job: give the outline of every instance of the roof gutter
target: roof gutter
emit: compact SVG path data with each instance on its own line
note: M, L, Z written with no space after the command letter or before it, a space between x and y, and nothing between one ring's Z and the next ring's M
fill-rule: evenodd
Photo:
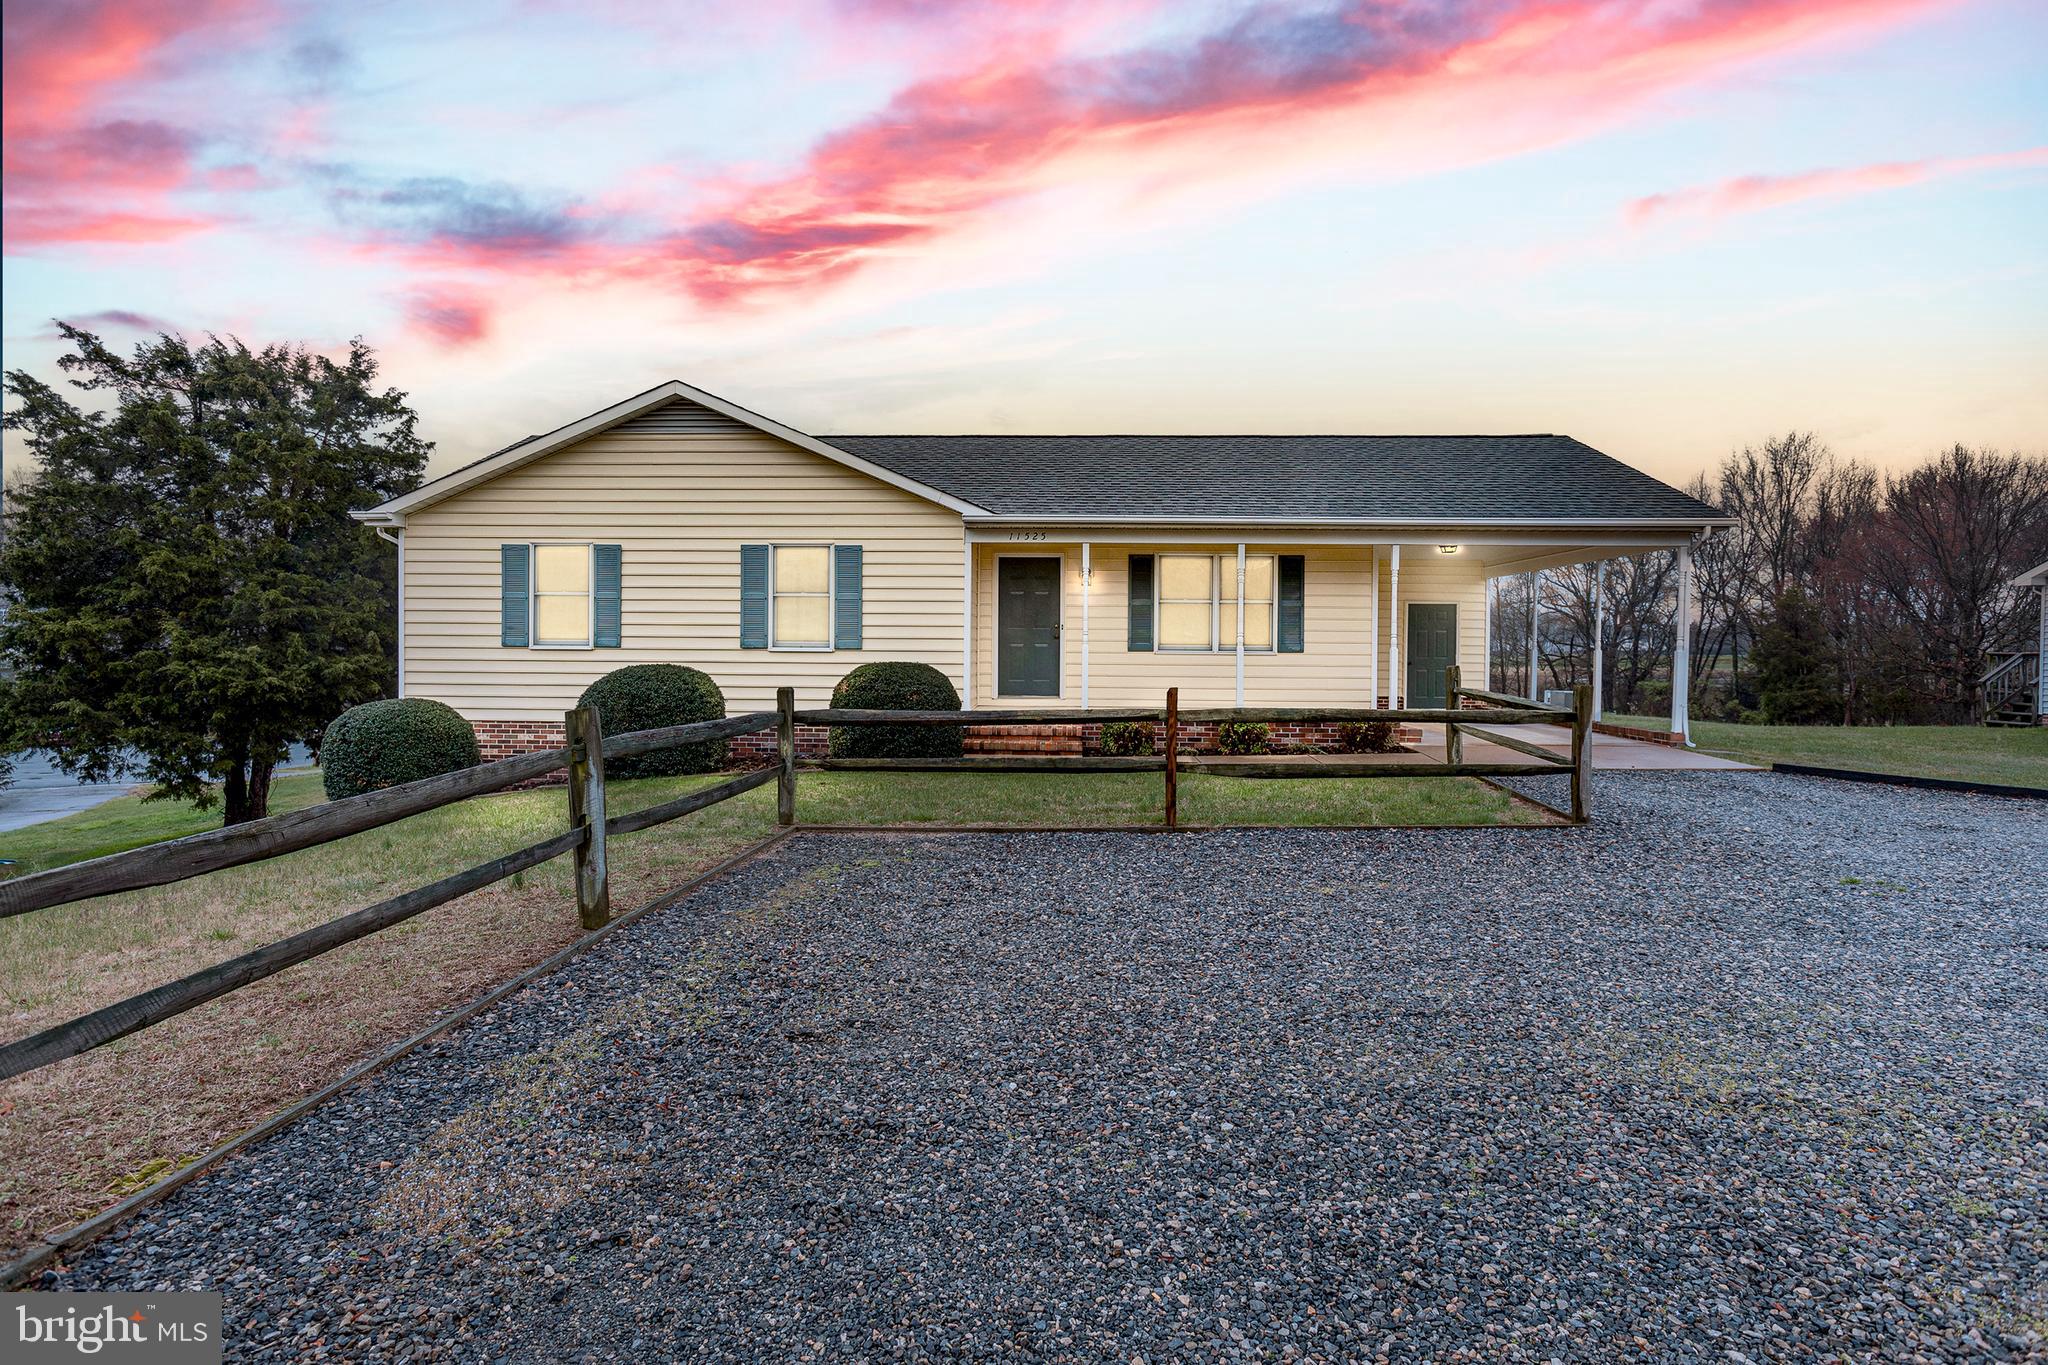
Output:
M1485 527L1563 529L1711 529L1735 526L1735 518L1718 516L1685 518L1534 518L1385 517L1351 518L1134 516L989 514L965 516L966 523L975 526L1034 526L1045 525L1114 527L1132 525L1171 526L1276 526L1306 529L1329 528L1357 529L1428 527L1446 528Z

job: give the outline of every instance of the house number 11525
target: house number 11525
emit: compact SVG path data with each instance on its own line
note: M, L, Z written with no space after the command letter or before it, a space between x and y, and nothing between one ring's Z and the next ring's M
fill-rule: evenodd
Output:
M1047 531L1041 530L1012 530L1009 534L1009 540L1013 542L1041 542L1047 539Z

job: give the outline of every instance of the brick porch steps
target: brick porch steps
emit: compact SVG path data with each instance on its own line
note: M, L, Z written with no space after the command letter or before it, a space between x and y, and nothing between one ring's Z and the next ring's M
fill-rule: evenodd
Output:
M995 725L966 727L963 739L964 753L983 755L1080 755L1083 751L1083 726L1078 724L1047 724L1043 725Z

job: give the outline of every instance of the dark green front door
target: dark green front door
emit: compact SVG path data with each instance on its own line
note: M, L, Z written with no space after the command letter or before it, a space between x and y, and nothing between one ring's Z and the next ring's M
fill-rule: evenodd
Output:
M1017 697L1047 697L1059 695L1060 659L1060 559L1051 557L1011 557L998 560L997 659L997 688L999 695Z
M1446 669L1456 661L1456 605L1413 603L1408 606L1406 682L1405 692L1407 705L1420 708L1440 708L1446 706Z

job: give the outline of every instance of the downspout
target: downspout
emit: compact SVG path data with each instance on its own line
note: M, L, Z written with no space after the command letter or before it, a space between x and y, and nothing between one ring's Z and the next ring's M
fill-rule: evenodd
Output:
M1245 591L1246 565L1246 543L1238 542L1236 549L1235 656L1235 705L1240 708L1244 707L1245 657L1244 629L1246 612Z
M402 531L394 536L386 526L374 526L374 530L379 537L394 545L397 553L396 619L396 697L405 697L405 558Z
M1389 674L1387 685L1391 708L1400 709L1404 705L1405 683L1401 660L1401 617L1399 593L1399 579L1402 547L1397 543L1391 548L1389 607Z
M963 534L963 557L962 650L962 677L960 693L963 712L974 710L973 663L973 636L972 623L974 599L974 543Z
M1380 705L1380 547L1373 545L1369 562L1368 635L1367 682L1368 686L1367 709L1376 708Z
M1081 665L1081 707L1084 711L1089 707L1090 659L1090 600L1092 593L1091 542L1083 541L1081 547L1082 620L1080 661Z

